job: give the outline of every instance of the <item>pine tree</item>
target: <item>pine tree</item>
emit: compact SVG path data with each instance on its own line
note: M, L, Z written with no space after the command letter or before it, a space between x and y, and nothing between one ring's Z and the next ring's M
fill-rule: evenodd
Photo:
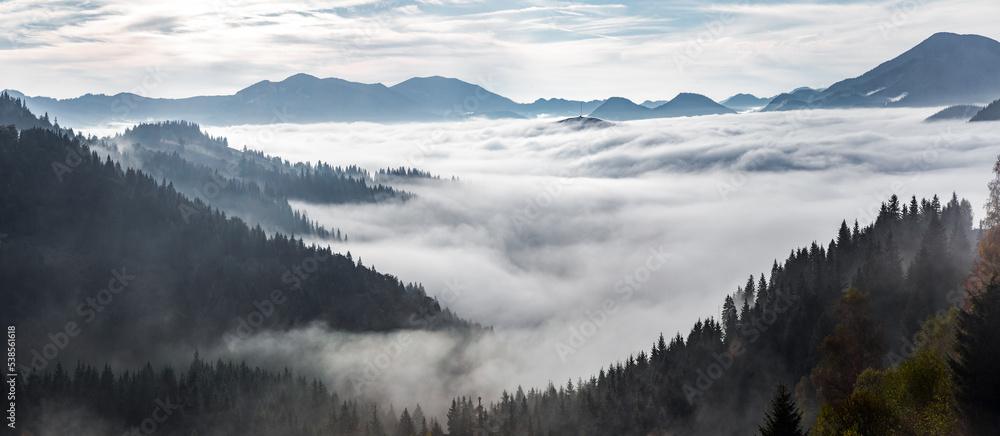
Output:
M416 433L416 428L413 420L410 414L406 408L404 408L404 411L401 415L398 422L396 430L396 434L399 436L414 436Z
M722 310L722 318L726 341L731 341L737 336L739 329L739 318L734 300L731 296L727 295ZM662 333L660 338L662 343L663 338Z
M973 295L970 308L959 313L955 346L955 357L950 363L955 376L956 388L970 424L975 430L974 434L991 434L1000 428L1000 374L996 369L996 363L1000 361L1000 343L996 339L996 335L1000 330L1000 282L994 280L984 292Z
M431 436L444 436L444 432L440 424L437 420L437 419L432 418L430 432Z
M794 402L790 394L782 383L779 382L771 401L771 413L765 413L764 424L759 427L760 436L804 436L809 433L802 428L802 414Z
M383 436L385 433L382 423L382 421L379 415L377 406L372 406L372 412L371 416L367 424L367 434L374 436Z
M905 327L912 331L917 331L925 320L935 309L943 308L946 303L946 294L952 290L953 283L959 275L949 253L948 242L943 225L932 207L928 208L929 222L922 238L920 247L907 271L907 284L910 294L905 311Z

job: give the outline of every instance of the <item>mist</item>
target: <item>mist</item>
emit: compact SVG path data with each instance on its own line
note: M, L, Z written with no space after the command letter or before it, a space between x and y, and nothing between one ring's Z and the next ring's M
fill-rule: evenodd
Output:
M373 172L386 167L411 166L442 176L442 180L394 181L391 186L418 194L407 202L334 206L292 202L322 224L343 229L350 239L332 247L405 282L419 282L444 305L461 316L494 328L492 333L474 336L428 331L370 334L332 332L323 325L231 342L212 353L298 369L330 381L342 394L387 399L400 408L418 403L440 417L453 395L497 398L503 390L558 385L593 375L603 366L650 347L660 333L686 332L698 318L718 317L723 298L753 274L769 271L773 260L783 261L794 248L832 240L842 218L868 225L876 216L879 204L894 193L904 198L958 193L977 206L985 204L985 185L998 149L991 138L995 126L985 123L922 123L939 108L796 111L635 121L603 129L575 130L552 120L473 120L450 123L380 125L371 123L205 127L210 135L228 137L232 147L257 149L288 160L356 164ZM420 313L410 317L419 326Z

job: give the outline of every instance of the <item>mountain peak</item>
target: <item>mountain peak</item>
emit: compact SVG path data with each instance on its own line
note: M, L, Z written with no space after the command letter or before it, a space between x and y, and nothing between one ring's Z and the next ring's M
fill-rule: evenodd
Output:
M826 89L809 92L793 92L794 99L787 99L798 107L832 108L869 107L896 107L901 106L918 107L983 103L1000 95L1000 75L995 74L1000 68L1000 42L980 35L968 35L945 32L938 32L898 56L879 65L860 76L838 82ZM764 110L786 110L785 104L779 101Z
M670 103L704 103L708 102L715 103L713 100L701 94L693 93L689 93L683 92L678 94L675 98L670 101Z
M622 97L611 97L606 100L604 104L609 105L620 105L624 104L629 105L637 105L629 99Z
M297 73L283 80L282 82L297 81L308 81L321 80L314 76L304 73Z

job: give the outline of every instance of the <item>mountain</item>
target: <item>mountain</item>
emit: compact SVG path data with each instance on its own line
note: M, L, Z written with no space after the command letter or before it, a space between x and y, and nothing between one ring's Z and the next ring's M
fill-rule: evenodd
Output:
M651 112L655 115L654 118L692 116L722 114L732 114L737 112L719 104L705 96L699 94L689 93L680 93L675 98L664 104L652 109Z
M765 107L774 98L759 98L751 94L740 93L730 97L720 102L721 105L737 111L743 111Z
M589 114L590 117L603 119L605 120L620 121L644 119L651 118L650 114L651 109L636 104L630 100L620 97L612 97L607 100L599 107Z
M613 97L592 112L589 116L608 120L621 121L657 118L663 118L737 113L731 109L723 106L700 94L681 93L673 99L661 105L651 109L621 97Z
M412 78L389 88L412 101L424 110L446 119L458 117L473 113L516 113L519 105L512 100L489 91L479 86L456 79L437 76L419 78Z
M983 106L967 105L958 105L945 108L924 120L928 122L959 119L967 121L983 109Z
M11 96L24 99L28 108L37 113L46 113L75 125L92 125L112 122L181 119L208 125L265 124L284 122L297 123L370 121L381 122L416 121L430 121L436 118L411 100L381 84L364 84L333 78L321 79L305 74L297 74L279 82L261 81L228 96L202 96L179 99L161 99L149 98L130 93L122 93L111 96L88 94L77 98L58 100L45 97L27 97L15 91L10 91Z
M275 114L276 110L284 114L288 122L304 123L330 121L393 121L426 118L423 107L381 84L363 84L335 78L320 79L306 74L297 74L277 83L262 81L238 92L233 97L223 100L223 104L229 107L233 122L260 124L282 120Z
M548 116L577 116L590 113L607 100L597 100L585 101L569 100L558 98L550 99L539 99L529 104L521 104L518 110L519 113L527 117Z
M975 122L982 121L995 121L1000 120L1000 100L996 100L975 114L970 120Z
M912 107L984 103L1000 96L1000 42L982 36L937 33L904 53L857 77L838 82L825 89L800 88L771 99L764 99L748 94L737 94L727 99L720 105L706 98L694 99L683 104L676 101L644 101L641 105L608 100L579 101L560 99L539 99L531 103L518 103L475 84L439 76L412 78L389 87L379 83L367 84L332 78L321 79L307 74L296 74L279 82L261 81L231 95L193 97L178 99L149 98L131 93L86 95L62 100L45 97L29 97L8 89L11 96L25 101L28 109L36 113L48 113L53 119L77 126L122 122L182 119L206 125L339 122L415 122L474 117L495 118L529 118L541 116L575 116L589 113L609 119L620 120L730 113L764 106L763 111L777 111L809 108Z
M105 124L111 122L140 122L181 119L205 125L340 122L368 121L373 122L420 122L464 119L472 117L495 119L506 118L531 118L541 116L573 116L588 113L603 104L604 100L583 101L560 99L539 99L531 103L519 103L476 85L456 79L437 76L410 79L390 87L379 84L365 84L334 78L321 79L307 74L296 74L279 82L261 81L228 96L201 96L179 99L148 98L131 93L121 93L113 95L93 94L67 99L27 96L15 90L5 90L11 97L21 99L32 112L49 114L64 123L78 126Z
M1000 76L995 72L1000 71L1000 42L979 35L962 35L951 33L937 33L906 52L857 77L840 81L821 91L777 99L769 104L763 111L789 110L795 108L908 107L919 107L977 103L991 100L1000 95Z

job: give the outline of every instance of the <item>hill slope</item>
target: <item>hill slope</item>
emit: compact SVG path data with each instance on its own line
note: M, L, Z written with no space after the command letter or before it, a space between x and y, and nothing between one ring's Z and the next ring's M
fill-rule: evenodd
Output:
M467 324L445 311L417 285L404 285L398 279L363 266L359 260L279 234L269 235L262 229L179 194L172 185L98 155L78 136L37 128L19 131L10 126L0 128L0 228L9 235L0 246L1 318L18 327L19 346L24 347L24 365L46 366L54 356L34 357L54 340L52 335L65 329L86 331L57 350L58 359L139 363L168 357L179 350L217 346L228 336L243 336L266 330L282 330L315 322L350 331L381 331L414 328L409 316L415 313L432 315L441 327L465 328Z
M998 100L993 102L987 106L976 113L969 121L995 121L1000 120L1000 100Z
M960 119L961 120L967 121L984 108L982 106L968 105L957 105L945 108L925 119L925 122L929 122Z

